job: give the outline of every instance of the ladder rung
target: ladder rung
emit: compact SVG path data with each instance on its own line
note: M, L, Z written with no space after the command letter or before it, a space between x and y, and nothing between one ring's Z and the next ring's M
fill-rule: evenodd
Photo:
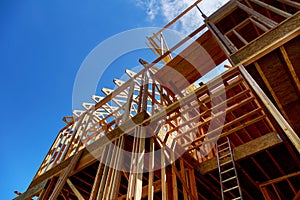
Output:
M234 187L224 190L224 193L238 188L240 186L234 186Z
M223 183L227 182L236 178L236 176L232 176L234 177L231 177L227 179L226 179L223 181L221 182Z
M234 168L231 168L226 170L222 172L220 173L223 174L224 174L232 170L234 170Z
M229 143L228 142L228 141L225 142L220 144L219 143L218 147L222 146Z
M232 161L230 159L229 161L222 163L220 163L220 166L223 166L227 164L232 163Z
M226 157L230 155L231 154L226 154L222 156L218 159L221 159Z
M240 197L236 197L238 198L231 199L234 200L243 199Z
M225 151L229 149L229 147L227 147L223 149L218 151L219 153Z

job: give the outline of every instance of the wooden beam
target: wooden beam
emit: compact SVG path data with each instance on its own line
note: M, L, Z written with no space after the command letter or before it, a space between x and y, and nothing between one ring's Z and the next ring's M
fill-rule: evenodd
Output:
M230 58L236 67L242 64L246 66L277 48L279 47L288 41L299 35L300 31L300 12L297 12L296 14L281 23L276 27L267 32L266 33L242 48L237 52L233 53Z
M268 28L264 25L254 19L250 18L250 21L259 28L265 32L266 32L270 29Z
M158 35L162 32L168 28L182 17L187 13L199 3L203 0L197 0L197 1L182 12L176 17L166 25L160 30L156 33L155 32L154 36Z
M177 179L175 171L176 170L175 161L176 161L175 158L174 152L171 152L171 168L172 178L173 198L174 200L178 200L178 194Z
M239 69L241 73L245 79L252 88L263 103L265 106L269 111L277 122L286 135L290 140L299 153L300 153L300 140L297 134L286 120L277 109L256 82L246 70L243 65L239 66Z
M300 171L299 171L286 175L282 176L268 181L260 184L261 188L262 187L273 184L280 182L292 177L299 176L300 176Z
M225 33L224 35L227 35L234 30L237 30L242 28L248 24L250 19L252 18L250 17L247 18L246 17L243 21L236 25Z
M291 62L287 53L283 45L282 47L281 45L280 50L282 55L285 61L287 66L288 66L289 71L291 74L294 82L298 90L299 93L300 91L300 81L298 76L295 71L294 67Z
M155 190L153 181L154 177L154 158L155 146L154 139L152 136L150 139L150 147L149 164L149 170L148 187L148 200L153 200L154 198L154 190Z
M77 189L74 184L69 180L71 179L67 179L67 181L66 181L69 186L74 193L75 193L76 197L80 200L84 200L84 198L81 194Z
M48 182L48 179L47 179L45 180L40 183L29 189L24 193L13 199L14 200L19 200L28 199L32 199L30 198L38 194L39 192L45 188Z
M107 177L109 169L109 164L111 157L113 149L113 146L115 145L110 144L108 145L106 145L106 147L108 150L107 157L106 155L104 166L103 172L101 176L101 180L99 185L97 197L96 199L102 199L104 195L104 191L107 180Z
M106 134L106 137L102 137L90 145L86 148L80 151L83 155L75 169L72 171L70 175L74 174L74 173L79 171L89 165L97 161L96 155L100 155L102 151L104 146L108 143L123 135L130 130L134 128L133 126L132 128L132 121L134 122L135 126L141 125L143 121L149 117L149 116L146 112L142 112L140 113L139 113L131 119L126 121L125 123L111 131ZM36 177L35 178L31 183L28 189L29 189L42 182L43 180L48 179L58 174L63 170L69 166L71 161L74 156L72 156L64 161L60 164L53 168L48 171L40 176Z
M161 154L161 181L162 195L161 199L163 200L167 200L167 180L166 167L165 154L164 149L162 149L160 150Z
M161 180L158 180L152 183L153 190L153 194L158 192L161 191ZM148 195L149 185L145 185L144 187L143 185L142 191L142 195L141 197L142 199L148 197ZM126 199L126 194L123 195L119 197L118 196L118 200Z
M135 190L134 199L141 199L142 194L143 180L144 159L145 147L145 142L146 128L144 127L138 127L139 135L138 134L139 139L138 139L139 141L137 154L137 158L136 162L137 166L137 171L134 173L138 173L136 175L135 186ZM132 163L130 164L134 164L136 163Z
M235 1L239 8L240 8L249 14L258 19L258 20L262 22L271 28L275 27L277 24L278 23L268 18L263 15L252 9L251 9L245 5L236 0Z
M221 44L225 45L225 50L228 51L229 49L231 53L236 52L237 50L237 49L230 41L226 36L224 36L216 26L215 24L209 21L207 21L207 26L216 37L218 40L222 42ZM228 47L228 50L227 49Z
M299 10L300 10L300 3L290 0L276 0L278 1L285 4L293 7Z
M110 192L110 198L112 199L116 199L119 192L121 179L121 171L119 170L121 167L120 165L125 162L124 161L123 155L124 156L122 151L124 148L124 136L123 136L118 140L121 140L119 145L117 149L117 157L115 159L115 164L113 168L114 168L114 174L113 181L114 179L114 184L111 191Z
M243 42L246 46L248 43L237 31L233 29L233 31L232 29L233 33L241 40L239 41Z
M237 147L233 149L234 159L236 161L240 160L253 155L257 153L265 150L276 145L281 143L282 141L281 140L276 133L269 133L244 144ZM213 158L208 160L203 162L204 163L200 163L200 170L202 174L205 174L212 171L217 169L218 167L217 158L215 157Z
M244 128L261 120L267 117L265 115L261 115L250 120L245 122L244 123L225 132L221 133L223 129L227 128L236 123L241 121L242 120L249 119L251 115L252 116L257 114L263 109L261 108L256 108L256 109L229 122L218 128L214 129L206 134L197 138L194 138L193 141L194 142L202 140L204 140L201 144L197 145L195 145L187 150L189 151L193 150L205 144L211 143L216 141L220 138L225 137ZM189 144L188 145L184 145L184 146L188 146ZM219 133L221 134L216 134Z
M100 162L101 163L99 163L95 179L93 185L92 190L90 195L89 200L95 200L97 196L98 189L100 184L102 174L104 167L103 162L102 164L103 157L103 155Z
M54 189L49 198L49 200L56 200L60 193L68 178L75 167L75 166L78 162L78 161L82 154L82 151L80 151L76 153L75 154L72 158L68 166L68 167L61 171L59 178Z
M287 18L292 16L292 14L288 13L273 6L258 0L249 0L251 1L255 3L256 3L256 4L268 9L269 10L277 14Z
M278 106L278 107L282 113L285 118L290 122L290 121L287 114L286 113L284 109L275 92L273 89L273 88L268 80L265 75L260 65L256 62L254 62L254 65L256 68L268 89L275 101Z
M136 127L142 124L144 120L148 118L150 116L144 111L143 111L139 113L132 118L128 120L123 124L109 132L104 136L106 137L101 137L96 141L89 146L88 147L87 149L91 152L95 151L96 150L100 147L104 147L103 146L111 141L113 141L126 133L130 132L132 130Z
M116 199L110 196L114 194L111 191L113 190L113 186L114 188L116 184L115 172L114 174L116 168L115 167L116 162L118 162L118 150L121 140L124 137L120 137L122 138L117 139L113 145L111 157L110 155L109 160L109 164L106 166L109 166L108 171L107 177L105 181L105 186L103 192L103 198L106 199Z
M193 195L187 184L188 183L186 179L186 173L184 163L182 159L179 159L180 165L180 171L179 173L175 167L174 170L174 171L176 175L181 182L183 189L184 200L190 199L187 197L189 196L192 200L196 200L196 199Z
M223 19L230 14L231 14L231 12L235 10L237 6L236 5L234 1L228 1L225 5L220 8L219 8L217 12L213 13L209 16L207 20L208 20L214 23L215 24L222 20Z
M294 200L299 200L300 198L300 190L299 190L293 199Z

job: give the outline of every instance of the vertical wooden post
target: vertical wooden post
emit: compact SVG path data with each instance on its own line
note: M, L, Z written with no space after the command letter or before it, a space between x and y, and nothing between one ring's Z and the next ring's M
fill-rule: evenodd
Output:
M182 159L178 160L180 161L180 171L181 177L184 182L186 182L185 179L186 181L185 175L185 171L184 164ZM188 200L188 197L186 189L183 187L183 192L184 200Z
M108 166L109 166L110 159L112 154L113 146L111 143L107 145L108 151L106 159L105 158L105 163L103 173L101 177L101 180L100 185L98 191L97 200L101 200L103 198L105 185L107 180L107 176L109 168Z
M194 173L194 169L190 168L189 170L190 186L192 192L192 196L196 198L197 199L198 199L198 195L196 182Z
M173 200L178 200L178 194L177 181L177 177L175 172L176 168L175 161L175 157L174 152L171 152L172 170L172 188L173 196Z
M154 157L155 147L154 138L152 138L154 137L150 138L150 146L149 163L149 170L148 187L148 200L153 200L154 192L153 180L154 176Z
M145 146L145 142L146 128L144 127L139 127L139 133L140 131L139 138L139 145L137 153L137 169L136 173L137 173L136 177L135 192L134 199L138 199L137 200L141 199L142 193L142 186L143 180L142 182L143 174L144 162Z
M225 37L224 36L219 30L214 23L213 23L209 21L206 22L208 28L209 28L215 37L219 42L219 43L223 48L223 50L228 54L226 55L230 55L232 53L236 52L237 49L236 48L231 42L230 44L230 41Z
M161 178L162 194L162 200L167 200L167 187L166 172L165 159L165 155L164 148L162 148L161 151Z
M79 152L73 156L69 165L66 169L62 171L57 182L55 187L50 197L49 196L49 200L56 200L60 193L67 180L70 173L74 168L82 154L82 151Z
M104 167L104 164L103 163L105 160L107 148L106 148L107 146L106 145L103 149L100 160L97 171L95 179L93 185L89 200L95 200L97 195L100 183L101 180Z
M123 158L122 149L123 151L124 143L124 136L121 136L120 140L121 140L117 150L117 155L114 167L114 174L113 178L114 182L112 189L110 192L110 199L116 199L117 194L119 190L120 183L121 177L120 165Z
M136 154L138 146L138 135L139 137L138 131L138 127L135 128L134 137L132 150L131 157L130 170L128 183L127 192L126 200L133 199L134 192L135 186L136 171L137 159Z

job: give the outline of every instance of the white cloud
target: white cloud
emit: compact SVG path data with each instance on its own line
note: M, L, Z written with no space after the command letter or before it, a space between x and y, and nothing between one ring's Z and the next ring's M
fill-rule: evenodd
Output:
M159 17L161 17L164 21L166 23L170 21L180 14L183 11L195 2L195 0L136 0L136 5L144 9L147 13L149 20L153 20ZM195 7L187 14L178 21L172 28L185 34L190 33L198 27L203 23L203 19L199 11ZM204 13L208 16L227 2L230 0L204 0L198 4L198 5Z

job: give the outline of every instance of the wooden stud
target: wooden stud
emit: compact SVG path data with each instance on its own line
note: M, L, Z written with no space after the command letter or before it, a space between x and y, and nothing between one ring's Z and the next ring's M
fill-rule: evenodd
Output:
M19 195L18 197L14 198L14 200L18 200L29 199L35 195L39 194L43 189L44 191L46 184L47 186L48 180L49 179L45 179L44 181L38 184L33 187L29 188L26 192Z
M75 166L78 162L80 157L81 157L82 153L82 151L78 152L77 152L73 158L72 156L72 159L70 163L67 168L63 170L60 174L59 178L53 191L50 197L49 196L49 200L56 200L60 193L67 180L69 175L71 172L75 167Z
M236 52L237 48L232 44L230 40L223 35L216 26L215 24L209 21L207 21L207 26L211 31L213 33L216 35L216 39L217 38L221 41L220 45L221 44L225 45L225 47L228 47L224 49L229 49L230 53L228 51L228 54L232 53Z
M272 161L274 165L275 165L282 175L283 175L285 174L282 168L278 163L268 149L267 151L266 149L266 152ZM287 181L290 187L294 193L295 194L296 194L296 190L293 185L289 179L287 179Z
M188 173L190 181L189 184L190 182L190 186L193 197L196 197L194 198L198 199L198 195L196 183L194 172L194 169L193 168L189 168L188 171Z
M300 11L288 19L279 24L278 26L270 30L266 33L262 35L237 52L231 55L230 57L236 67L242 65L246 66L262 57L270 52L283 45L283 44L299 35L300 31Z
M233 32L241 41L242 42L246 45L249 43L235 30L232 30Z
M299 154L300 152L300 140L297 134L296 133L285 119L280 113L270 100L256 82L246 70L242 64L239 68L241 72L245 79L252 88L253 89L264 104L285 133L297 150Z
M166 172L165 157L165 151L163 147L161 150L161 180L162 196L162 200L167 200L168 196L167 195L167 187Z
M267 188L263 187L260 186L260 189L263 195L266 200L272 200L268 193Z
M235 1L239 8L240 8L249 14L250 14L257 18L257 19L265 24L271 28L275 27L277 24L278 23L274 21L257 12L256 11L251 9L245 5L236 0Z
M285 180L292 177L300 176L300 171L298 171L287 175L281 176L283 177L276 178L260 184L261 187L268 186L268 185L277 183Z
M150 147L149 164L149 169L148 186L148 200L153 200L154 196L154 188L153 184L154 174L154 158L155 146L154 139L152 136L150 139Z
M225 35L227 35L234 30L240 29L249 23L249 20L252 18L250 17L249 17L245 19L241 22L226 32Z
M286 18L293 16L291 14L277 8L273 6L258 0L249 0L251 1L273 12Z
M252 18L250 18L250 21L256 26L265 32L266 32L270 29L268 28L264 25Z
M183 188L183 192L184 200L188 200L188 193L187 189L184 188L188 187L184 184L186 179L185 178L185 172L184 163L182 159L179 159L180 165L180 174L177 174L178 177L181 177L182 186ZM175 168L174 170L175 174L177 170Z
M291 62L287 53L283 45L282 47L281 45L280 50L282 55L284 59L286 64L288 67L289 71L291 74L294 82L297 88L299 93L300 93L300 82L299 78L296 73L294 67Z
M173 200L178 200L178 195L177 180L176 174L175 172L176 168L175 161L175 157L174 152L171 152L171 163L172 161L171 165L172 171L171 169L172 177L172 188L173 196Z
M70 180L71 179L67 179L66 181L69 186L71 189L75 194L78 199L79 200L84 200L84 198L81 194L73 184Z
M138 136L139 138L139 142L137 154L137 169L135 173L137 173L136 175L135 186L135 190L134 199L141 199L142 194L143 180L142 181L143 176L144 162L145 146L145 142L146 128L144 127L139 127L140 130L138 131L140 132Z
M285 4L293 7L299 10L300 10L300 3L290 0L275 0Z
M279 144L282 142L278 137L279 136L275 133L269 133L244 144L234 148L233 151L235 161L238 161L260 152L261 152L269 148ZM208 160L204 162L200 163L200 171L204 174L205 174L212 171L217 169L218 165L217 164L217 158L215 157L213 158Z
M170 22L166 25L160 30L156 33L153 35L158 35L168 28L182 17L187 13L199 3L203 0L198 0L182 12Z
M116 162L118 162L118 150L121 140L122 139L118 139L112 144L113 146L113 151L109 161L108 167L109 167L108 173L105 186L104 189L104 198L107 199L114 199L112 198L111 197L112 193L111 192L112 188L116 185L115 180L116 182L115 175L115 170Z
M111 155L113 150L113 146L111 143L108 145L106 145L106 148L108 148L108 152L106 157L103 171L101 178L101 179L98 191L97 198L95 199L99 200L97 199L102 199L104 195L104 190L106 183L109 167L108 168L109 164L109 161L110 163Z
M114 184L112 189L110 193L111 193L110 199L116 199L117 195L118 194L121 180L121 171L118 169L122 168L120 167L121 163L123 160L123 156L122 152L124 147L124 136L121 136L120 139L121 140L117 150L117 154L115 166L114 171L115 172L114 176L114 180L115 184Z
M293 200L297 200L300 199L300 189L294 197Z

